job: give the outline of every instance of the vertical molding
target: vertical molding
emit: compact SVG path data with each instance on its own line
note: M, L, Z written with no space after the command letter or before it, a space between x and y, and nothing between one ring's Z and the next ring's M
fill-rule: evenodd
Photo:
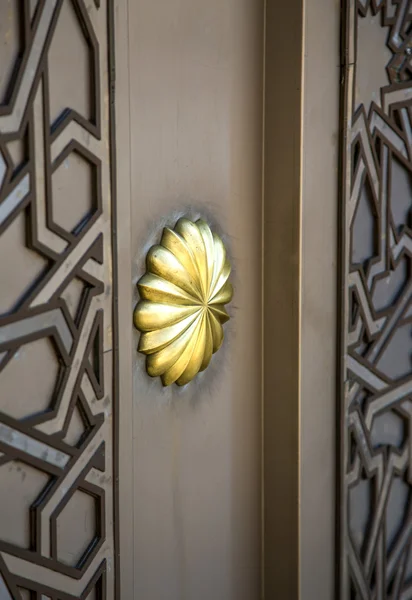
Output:
M134 584L133 525L134 514L133 491L133 468L134 458L132 446L133 427L132 412L133 383L132 358L134 351L132 340L132 297L133 293L131 275L131 224L130 219L131 207L130 162L130 125L129 58L128 35L129 31L128 14L128 0L114 0L115 4L114 16L115 22L116 54L116 136L118 153L116 186L117 190L117 269L118 291L117 305L118 330L121 334L118 350L119 371L118 375L119 397L119 447L119 495L120 503L119 520L120 584L122 598L135 598Z
M118 224L117 177L116 142L116 112L115 105L116 93L115 30L115 0L108 0L108 11L107 15L108 27L108 63L109 71L108 78L110 113L109 126L111 181L110 185L112 220L111 224L112 260L112 275L113 297L112 313L113 331L113 427L114 434L113 447L113 487L114 491L113 495L114 561L115 568L114 589L114 599L120 600L121 594L120 548L119 544L120 538L119 518L120 514L119 505L119 442L120 438L119 419L120 408L119 381L119 301L118 278Z
M345 436L344 417L345 413L344 402L345 360L347 330L345 312L346 307L345 286L346 273L348 269L346 245L346 204L347 158L348 130L346 123L348 118L348 102L352 105L348 92L352 79L354 55L354 40L349 29L349 21L351 0L343 0L341 11L340 65L341 75L340 100L340 126L339 185L338 243L338 307L337 326L338 330L337 379L338 388L337 393L337 409L336 430L337 434L336 453L336 496L335 501L336 523L336 530L335 559L337 566L335 581L335 596L342 600L349 598L348 563L344 558L345 552L345 540L344 529L346 505L346 495L344 483L341 475L344 463L344 442Z
M264 215L264 338L264 582L266 600L276 598L329 600L334 597L335 486L336 324L339 86L339 4L323 0L317 3L306 3L296 0L286 3L266 3L266 33Z
M301 269L301 358L300 379L301 383L300 414L300 564L301 600L330 600L334 597L335 541L336 419L337 289L339 125L339 99L340 77L339 51L340 35L340 3L320 0L316 3L306 2L304 20L304 88L302 117L303 141L302 174L302 246Z
M264 233L265 245L264 254L264 473L265 510L264 525L265 549L265 598L286 598L294 600L299 597L299 412L300 263L302 131L301 126L302 95L303 5L301 0L291 0L283 3L268 2L266 6L265 156L264 192L265 196Z

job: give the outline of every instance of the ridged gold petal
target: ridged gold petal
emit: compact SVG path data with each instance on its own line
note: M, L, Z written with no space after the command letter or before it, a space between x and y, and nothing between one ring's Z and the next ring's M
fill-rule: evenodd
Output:
M217 352L223 343L224 334L222 325L230 318L224 306L232 299L233 289L229 279L231 269L222 240L211 231L208 224L199 218L195 223L182 217L173 229L164 228L160 244L152 247L149 251L146 260L146 273L137 284L141 299L135 308L134 323L141 333L138 350L146 355L146 366L148 374L153 377L160 376L165 387L175 382L180 386L188 384L200 371L205 370L211 361L213 353Z
M163 328L177 323L198 310L199 307L194 305L186 306L179 305L161 304L143 301L139 303L138 308L135 312L135 325L140 331L147 332Z
M206 317L204 314L203 316L201 324L197 337L196 344L191 357L183 373L175 382L180 386L185 385L191 381L199 372L203 361L205 345L205 339Z
M222 241L216 234L213 234L214 244L214 265L212 281L209 290L209 299L215 295L218 290L216 289L218 280L221 274L223 269L226 262L226 251Z
M204 350L203 359L200 367L200 371L204 371L209 365L212 357L213 351L213 337L212 330L210 324L210 320L206 319L205 335Z
M217 293L215 296L213 296L209 302L211 305L220 304L225 304L229 303L232 299L233 295L233 287L230 282L226 282L222 288Z
M222 305L211 305L209 308L210 313L214 314L215 317L223 324L229 320L230 318L224 306Z
M180 336L164 348L156 353L148 355L147 362L148 373L153 377L162 375L175 364L179 357L184 351L192 339L198 324L202 317L200 314L195 320L190 327L183 332Z
M196 302L196 298L175 285L169 281L151 273L146 273L137 283L138 288L141 299L153 302L159 303L179 305L192 305Z
M213 276L214 264L214 244L213 235L207 223L199 219L196 223L202 236L206 252L207 270L207 289L210 289L211 284Z
M212 335L213 343L213 353L217 352L217 351L221 346L223 342L224 337L223 328L221 323L217 317L213 313L213 311L209 311L208 319L209 318Z
M162 376L163 385L168 386L175 382L182 376L191 360L199 338L199 333L203 319L202 315L196 322L196 326L186 346L176 361Z
M201 286L203 295L205 295L208 289L207 278L207 274L208 272L206 250L203 239L199 229L196 224L186 219L180 219L176 226L176 231L184 238L191 250L195 258L199 273Z
M231 268L230 264L226 259L226 261L217 277L215 285L211 292L210 299L211 300L217 295L224 286L228 279L230 274Z
M190 275L198 293L202 294L202 289L199 270L194 256L191 249L183 238L178 233L165 227L162 237L161 244L170 251L174 255L187 271Z
M178 338L193 322L198 316L202 308L198 308L198 310L191 315L185 318L179 322L171 326L144 333L143 332L140 338L138 350L143 353L148 354L152 354L162 349Z
M196 298L201 299L201 295L197 289L197 283L187 270L169 250L161 246L154 246L149 251L147 258L147 270L162 278L167 280Z

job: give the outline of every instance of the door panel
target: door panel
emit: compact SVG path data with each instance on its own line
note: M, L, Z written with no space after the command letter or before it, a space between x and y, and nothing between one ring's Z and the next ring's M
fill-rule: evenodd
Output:
M0 598L58 598L115 597L114 507L115 503L116 455L114 372L115 324L112 317L113 303L112 232L114 228L115 202L112 173L112 118L109 92L112 4L65 0L0 3L0 247L1 251L0 272L1 306L0 335Z
M159 242L163 226L173 226L180 216L203 217L226 242L233 267L234 298L228 309L232 318L225 328L226 339L221 350L213 358L211 366L185 388L163 388L160 381L147 377L143 355L137 355L138 333L134 333L131 351L133 366L133 503L135 598L148 599L256 599L260 594L261 442L261 221L263 22L263 3L251 0L175 1L158 3L147 0L128 2L129 49L132 284L145 272L145 255L150 245ZM127 150L119 150L119 157L126 159ZM133 305L139 300L133 288Z

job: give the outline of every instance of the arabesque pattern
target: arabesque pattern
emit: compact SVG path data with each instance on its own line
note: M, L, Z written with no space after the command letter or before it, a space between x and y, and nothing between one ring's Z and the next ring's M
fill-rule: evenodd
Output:
M116 419L113 299L114 295L112 238L115 214L113 168L112 36L113 8L110 0L12 0L0 4L0 331L0 598L18 600L29 598L60 600L116 597L116 563L114 522L116 466Z
M342 307L342 384L340 422L341 430L341 482L339 499L341 531L340 558L340 590L342 599L412 599L412 510L411 495L412 473L412 282L411 277L412 229L412 0L348 0L345 17L345 51L343 56L345 80L344 108L342 234L342 281L344 292Z

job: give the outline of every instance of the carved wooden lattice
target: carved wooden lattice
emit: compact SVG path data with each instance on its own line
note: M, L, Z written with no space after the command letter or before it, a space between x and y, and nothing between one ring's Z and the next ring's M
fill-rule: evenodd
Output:
M114 345L112 235L114 228L112 109L111 79L112 67L112 6L103 0L8 0L0 3L0 598L65 600L82 598L114 598L116 585L114 519L116 470L114 381L115 377Z
M341 529L340 590L342 598L383 599L412 599L412 506L411 501L412 451L412 282L411 278L412 228L412 6L411 0L348 0L344 17L344 62L345 86L344 99L342 278L344 288L342 328L343 336L342 365L340 514Z

